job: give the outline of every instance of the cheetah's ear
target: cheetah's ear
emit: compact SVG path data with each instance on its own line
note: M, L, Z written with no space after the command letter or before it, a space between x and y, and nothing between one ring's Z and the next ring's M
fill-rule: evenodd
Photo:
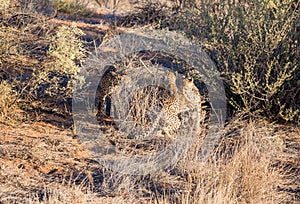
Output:
M116 70L116 68L114 66L110 65L106 68L106 71L113 72L117 71Z
M187 78L190 82L194 82L194 77L193 73L188 72L187 74Z
M117 73L114 71L109 72L113 75L111 76L115 76L118 77L118 73Z
M185 75L183 75L183 79L185 79L189 82L192 82L193 84L194 80L193 76L192 76L188 73Z

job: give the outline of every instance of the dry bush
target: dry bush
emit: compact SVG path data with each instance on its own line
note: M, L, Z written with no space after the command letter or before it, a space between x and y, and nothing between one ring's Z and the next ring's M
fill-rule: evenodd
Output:
M154 27L159 28L164 28L170 26L171 23L172 25L172 17L176 16L176 10L174 10L167 6L160 3L156 3L148 2L146 4L141 6L137 7L137 11L134 11L134 12L122 17L117 21L117 25L121 26L130 27L147 25L152 24Z
M120 2L120 0L95 0L98 5L102 7L105 7L112 10L116 10L117 9Z
M56 11L53 7L50 1L51 0L42 0L44 1L36 0L10 0L12 1L16 1L18 5L18 6L16 9L17 11L21 13L32 14L42 14L48 17L52 17L56 15Z
M10 116L12 116L11 113L13 109L14 111L17 101L17 97L16 93L13 89L11 85L6 81L1 81L0 84L0 111L1 115L0 120L1 122L1 119L5 119Z

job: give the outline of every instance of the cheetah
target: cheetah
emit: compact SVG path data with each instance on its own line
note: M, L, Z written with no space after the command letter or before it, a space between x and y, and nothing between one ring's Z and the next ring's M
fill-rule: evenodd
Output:
M203 125L204 120L208 118L209 113L210 105L208 101L205 96L200 94L199 89L195 86L194 82L194 78L188 75L189 76L184 77L183 79L183 83L181 86L182 91L182 95L185 100L185 102L187 110L194 110L195 112L194 118L193 118L196 123L197 121L197 127L200 127L202 123Z
M182 101L177 97L179 96L172 95L164 104L163 110L162 111L164 114L164 118L165 122L163 128L162 127L162 132L168 136L170 138L172 138L172 134L176 132L180 127L181 125L181 121L178 114L181 112L182 106Z
M169 72L167 75L167 79L169 83L169 90L161 87L148 86L143 89L139 90L133 98L132 109L132 115L135 121L142 127L155 126L159 124L162 125L162 133L171 139L173 134L181 127L180 113L183 112L186 106L191 106L197 108L199 108L202 101L202 98L198 90L195 86L191 78L183 78L180 82L178 88L177 81L177 77L175 73ZM156 120L150 117L151 113L155 107L156 105L158 108Z
M206 115L206 111L204 110L206 102L204 98L200 93L197 87L195 86L193 78L189 76L179 77L177 78L174 74L169 76L171 87L172 95L167 101L164 105L163 111L165 114L166 122L163 128L163 133L169 137L174 139L173 135L177 132L182 124L181 120L183 115L182 114L187 111L194 114L190 115L198 128L200 127L201 123Z
M131 99L130 104L130 112L133 123L135 128L141 128L145 131L142 132L147 132L148 129L154 128L159 125L162 125L162 133L166 134L180 127L180 121L176 113L179 108L179 102L174 95L171 94L171 91L159 86L148 86L141 89L134 94ZM152 134L153 130L149 132L148 130L148 134Z
M177 77L176 73L169 71L166 75L169 86L166 88L159 86L150 85L134 92L130 98L129 115L126 121L131 121L132 126L130 129L142 130L143 134L146 133L137 137L147 138L149 136L153 136L154 131L158 128L160 132L168 138L173 138L172 136L180 127L182 123L180 114L188 107L200 108L202 102L202 98L191 77ZM111 101L111 95L116 87L123 78L124 75L116 72L116 68L110 66L105 72L98 87L100 95L99 97L98 110L97 116L102 116L102 120L106 122L119 122L111 117L110 119Z
M98 111L97 113L97 117L104 117L101 119L105 120L110 121L111 99L111 94L113 93L114 89L118 84L123 77L125 73L119 73L114 66L109 66L104 73L98 86L96 94L96 102Z
M197 87L195 86L193 77L189 76L184 76L182 83L180 87L187 104L188 104L196 108L200 111L204 109L202 108L205 108L207 104L207 102L203 96L200 93Z

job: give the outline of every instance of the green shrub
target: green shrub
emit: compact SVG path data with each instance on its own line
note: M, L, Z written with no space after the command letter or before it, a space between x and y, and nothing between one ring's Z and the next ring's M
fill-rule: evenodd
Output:
M56 35L50 37L51 44L48 53L49 57L51 57L51 61L47 64L49 69L62 73L73 75L77 75L80 69L75 62L78 61L80 64L85 55L85 51L84 50L82 41L77 37L79 37L85 34L73 24L71 26L67 26L63 25L57 30Z
M299 86L300 71L299 48L299 1L292 0L272 1L260 0L248 2L243 0L236 4L229 0L217 2L204 1L198 2L196 7L185 7L177 21L173 26L177 29L183 29L189 37L194 37L201 43L212 58L221 72L227 89L229 103L237 109L245 111L254 116L266 117L272 120L276 120L295 121L299 120L300 99Z
M52 87L51 85L47 91L48 95L53 95L56 91L62 89L58 93L62 91L66 94L63 95L71 97L72 91L72 85L75 80L79 79L78 73L80 70L80 66L84 59L86 53L83 47L83 42L78 38L85 34L73 24L74 25L68 26L61 26L57 31L55 35L49 37L50 41L50 46L49 50L47 54L49 59L45 66L46 68L44 74L48 75L51 73L57 74L51 79ZM59 83L61 78L56 76L67 76L69 79L67 86L62 87ZM44 78L43 76L40 77Z
M53 108L58 104L67 100L72 94L73 82L79 78L78 74L81 64L86 54L80 37L84 33L74 25L69 26L49 26L45 16L34 11L25 15L21 14L16 14L13 8L5 15L7 15L0 24L0 80L8 82L0 85L5 92L1 92L1 96L5 96L5 100L1 99L2 106L0 111L0 115L4 116L7 112L8 107L29 109L36 108L39 110L48 107ZM13 106L6 104L10 104L13 100ZM15 95L8 94L13 92Z

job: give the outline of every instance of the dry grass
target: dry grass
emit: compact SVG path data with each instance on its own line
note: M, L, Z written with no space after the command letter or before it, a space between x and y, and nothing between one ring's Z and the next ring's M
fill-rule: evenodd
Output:
M31 203L47 203L64 202L87 203L124 203L129 202L138 203L284 203L299 202L297 195L299 184L297 177L299 173L299 157L297 153L300 143L299 128L271 124L260 121L246 121L242 119L236 119L227 125L222 135L224 136L214 155L205 161L199 161L195 156L197 148L191 148L188 153L179 163L172 167L147 176L137 176L123 175L106 170L100 165L87 162L89 156L75 140L70 138L71 132L62 131L53 127L42 123L34 125L34 130L28 126L24 128L1 131L1 138L5 135L6 140L2 141L0 178L1 184L1 202L6 203L26 198ZM195 146L202 145L195 141ZM23 138L19 145L15 144Z
M59 186L47 187L42 195L36 197L37 198L31 198L26 201L28 203L37 203L41 204L58 203L81 203L102 204L109 203L113 204L132 203L137 203L133 197L127 196L118 196L113 198L105 197L101 197L97 196L97 194L90 191L83 190L81 187L76 186L72 185L74 186ZM41 201L41 196L42 196L42 200Z
M292 191L299 192L298 186L300 181L294 178L299 172L299 157L296 156L299 146L299 129L295 129L287 136L298 144L292 148L288 147L286 140L286 133L283 126L279 126L251 121L236 120L227 125L227 129L224 138L215 155L206 161L202 162L194 160L189 157L181 161L178 168L185 173L187 183L186 189L179 194L166 195L162 196L166 203L171 203L177 196L178 200L175 202L182 203L265 203L287 203L300 201ZM289 154L284 153L289 152Z
M194 168L190 175L191 179L196 183L193 185L194 190L183 194L183 203L271 203L281 203L288 198L287 192L278 192L277 187L285 184L284 175L277 168L273 166L276 157L282 155L283 145L283 140L278 136L269 135L271 132L264 132L265 126L261 129L257 130L256 124L251 122L249 126L245 126L238 130L240 135L239 142L235 141L230 144L231 141L224 141L225 149L221 149L216 156L209 161L203 163L195 164L199 167ZM235 150L231 150L233 147Z

